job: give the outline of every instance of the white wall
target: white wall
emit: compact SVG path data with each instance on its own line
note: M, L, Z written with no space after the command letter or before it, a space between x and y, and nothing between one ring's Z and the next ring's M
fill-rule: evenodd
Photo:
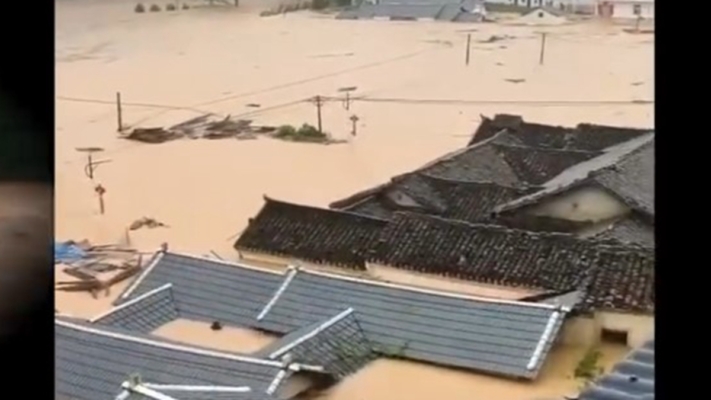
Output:
M654 315L642 315L604 311L605 312L596 312L593 317L576 317L568 319L566 322L561 335L561 342L566 345L590 347L600 343L603 329L627 333L627 346L631 348L639 347L647 340L654 337Z
M637 19L637 15L634 12L634 5L639 4L641 8L641 16L645 19L654 19L655 10L654 3L649 1L631 2L614 2L613 0L614 8L613 18L618 19L629 19L633 20Z
M607 193L600 189L592 187L585 187L555 197L538 205L533 205L527 212L534 215L581 222L589 221L594 222L609 220L625 215L629 212L629 208L623 203Z

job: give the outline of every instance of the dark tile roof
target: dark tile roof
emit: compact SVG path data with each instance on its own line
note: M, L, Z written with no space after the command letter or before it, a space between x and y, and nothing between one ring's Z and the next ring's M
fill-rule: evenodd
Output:
M638 217L635 212L624 218L611 224L610 228L600 233L595 237L601 240L615 240L620 242L653 248L655 247L655 236L654 225L650 223L643 218Z
M393 179L390 185L359 202L342 210L389 220L395 212L410 210L460 220L472 222L489 221L493 210L497 205L513 200L531 192L531 190L516 189L488 182L461 182L437 178L420 173L411 173Z
M273 271L245 267L239 268L233 264L191 256L168 253L158 253L154 261L119 297L116 304L120 306L168 284L173 285L170 289L174 303L180 318L208 322L216 321L235 326L248 326L282 281L281 275ZM138 322L133 322L130 315L113 320L121 326L140 324L156 327L168 322L166 315L150 311L151 303L145 300L136 302L131 307ZM137 311L145 306L148 311ZM107 317L105 324L112 321Z
M570 290L592 282L584 302L586 308L609 308L628 311L649 312L654 310L654 255L652 250L610 244L593 240L578 239L571 235L529 232L490 225L475 224L412 213L398 213L383 232L371 257L372 261L398 268L499 285L526 287L550 290Z
M273 343L262 349L254 355L269 359L280 359L288 354L291 360L306 364L323 366L326 372L340 378L356 372L375 357L372 345L361 329L356 313L352 308L348 308L326 319L321 320L294 330Z
M518 187L537 186L549 180L568 168L572 166L597 156L599 152L564 150L526 146L515 146L497 142L500 137L496 136L489 141L476 144L432 162L419 170L429 175L450 180L482 182L491 182L510 187Z
M247 250L282 256L288 256L315 263L326 263L356 269L364 269L366 257L365 253L372 247L386 221L352 213L292 204L265 198L265 204L254 219L250 219L248 226L237 240L234 246L237 250Z
M182 345L146 335L135 335L122 330L102 326L83 324L67 320L55 319L55 392L58 397L80 400L113 399L122 391L121 384L127 380L131 374L139 374L144 382L164 384L187 385L248 386L255 393L265 393L282 368L281 363L228 353L211 351L206 349ZM204 394L184 392L179 398L189 400L205 399Z
M421 290L395 285L307 271L297 271L292 278L285 278L285 289L275 294L275 299L257 323L257 327L271 332L286 333L308 324L313 324L337 313L347 307L353 308L357 313L359 325L377 352L386 356L397 357L519 378L534 379L544 362L548 352L562 325L567 309L549 305L476 298L426 290Z
M472 145L486 140L501 132L505 132L526 146L544 148L592 151L599 151L647 133L653 129L644 129L606 126L582 123L573 128L525 122L521 116L498 114L492 119L482 115L482 121L469 144Z
M162 326L180 317L173 298L172 288L172 284L169 283L160 287L135 297L112 309L92 319L92 323L123 328L134 332L149 333Z
M612 372L604 376L580 394L577 400L654 400L655 394L655 347L654 340L650 340L640 347L632 351L624 360L613 367Z
M592 185L603 188L637 211L653 218L654 212L654 134L650 133L609 148L599 156L572 166L545 183L541 190L497 207L497 211L505 212L527 206L563 192L587 185Z

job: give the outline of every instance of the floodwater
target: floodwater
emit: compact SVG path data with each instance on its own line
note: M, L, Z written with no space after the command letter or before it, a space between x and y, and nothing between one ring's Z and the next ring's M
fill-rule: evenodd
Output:
M255 352L263 348L274 341L275 338L254 330L223 326L220 330L211 330L211 323L182 319L178 319L162 326L153 332L153 334L169 339L203 347L213 348L219 350L237 353L246 354Z
M133 12L135 1L66 0L56 2L56 150L55 225L57 240L88 240L101 244L125 241L128 224L141 217L155 218L169 227L131 231L130 244L150 252L166 241L172 249L204 255L212 250L228 259L236 258L231 243L263 203L263 196L320 206L386 180L464 145L484 114L518 113L530 121L568 125L586 122L643 127L653 126L653 105L630 104L636 100L653 99L653 36L623 34L621 27L597 23L544 27L419 22L337 21L326 15L305 12L262 18L255 13L262 7L254 0L250 7L221 7L138 14ZM150 127L171 125L207 112L246 117L260 124L316 124L316 107L304 100L317 95L340 96L339 88L357 86L354 94L389 101L353 102L347 110L341 102L327 102L323 109L323 126L335 139L348 139L347 144L326 146L269 140L186 140L157 145L134 143L117 138L116 92L122 93L124 126ZM378 362L348 382L328 395L330 400L392 398L391 392L399 387L403 398L432 398L435 385L422 367L400 362ZM515 400L527 392L503 380L484 386L482 378L438 369L437 378L461 388L458 397ZM57 294L57 306L63 313L87 315L105 310L121 288L115 286L108 297L95 301L86 293ZM101 162L92 181L85 174L86 155L75 149L82 147L100 147L105 150L94 157ZM563 374L542 393L574 386ZM100 183L105 189L105 214L101 216L94 186ZM470 65L464 66L466 35L472 35ZM352 114L359 117L356 137L350 135ZM543 65L540 61L542 31L547 32ZM493 35L509 37L492 43L482 43ZM581 105L580 101L613 102Z

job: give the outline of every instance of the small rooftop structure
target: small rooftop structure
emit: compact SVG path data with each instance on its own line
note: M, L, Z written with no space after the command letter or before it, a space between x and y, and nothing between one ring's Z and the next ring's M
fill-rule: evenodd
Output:
M341 19L377 19L381 18L393 20L433 20L455 22L481 22L486 14L483 1L473 0L375 0L362 2L359 6L342 11L336 18Z
M632 351L624 360L613 367L612 371L595 382L592 386L581 393L577 400L654 400L655 394L655 345L653 339L648 341L642 346Z
M152 389L162 391L170 391L176 387L192 387L193 390L181 391L178 397L183 400L194 400L224 398L210 388L215 386L230 387L246 387L250 390L232 391L230 399L247 400L266 399L279 394L280 386L291 375L299 370L322 371L321 367L295 364L217 351L185 345L112 327L92 325L76 320L65 318L55 318L55 333L56 395L60 398L80 400L113 399L120 395L127 388L124 384L132 375L137 374L148 383L161 386ZM128 393L125 398L152 398L139 390L135 394Z

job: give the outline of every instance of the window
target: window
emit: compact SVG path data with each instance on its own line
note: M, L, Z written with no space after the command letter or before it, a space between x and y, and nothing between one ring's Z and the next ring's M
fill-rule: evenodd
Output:
M605 343L616 344L627 346L628 344L628 332L624 331L612 330L604 329L603 327L601 334L601 341Z
M637 16L640 16L642 12L641 8L641 4L634 4L633 7L633 14Z

